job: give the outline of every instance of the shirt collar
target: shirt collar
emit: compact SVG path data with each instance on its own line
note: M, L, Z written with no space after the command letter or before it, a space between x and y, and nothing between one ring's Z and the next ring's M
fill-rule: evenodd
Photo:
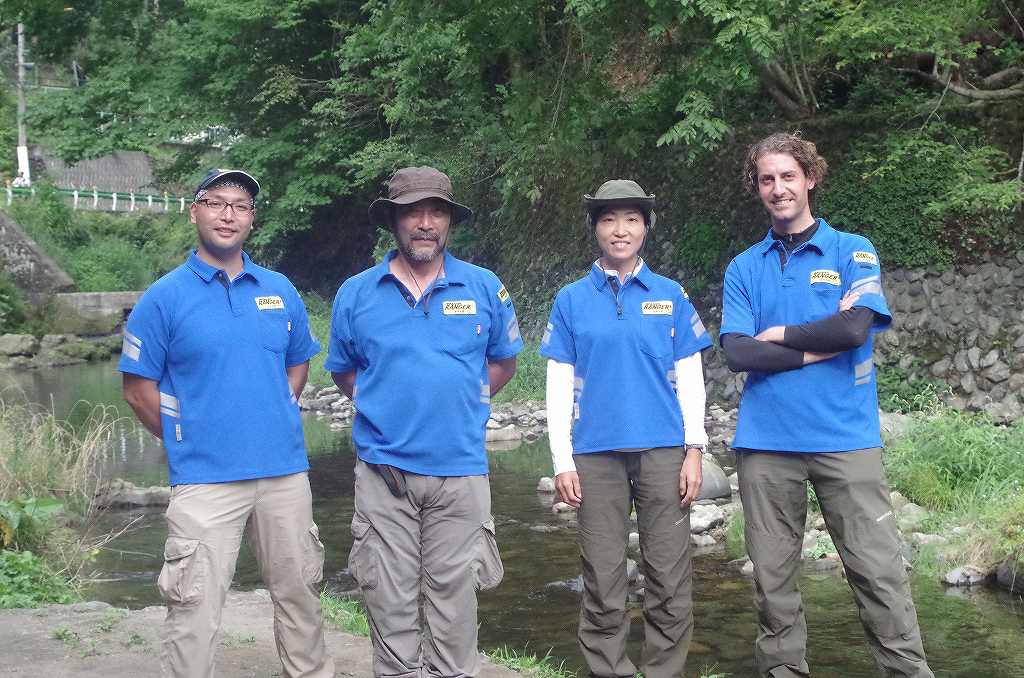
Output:
M469 266L464 262L454 257L449 251L444 250L444 277L437 280L437 286L441 287L451 285L465 285ZM390 263L397 255L397 250L392 248L384 257L381 262L374 267L374 280L378 284L390 275Z
M817 250L819 254L823 254L835 232L823 218L817 218L818 226L816 233L801 247L813 247ZM783 247L781 242L772 237L770 226L763 240L759 242L757 246L761 254L765 254L772 250L776 245Z
M599 289L608 283L609 279L613 277L618 279L618 271L603 269L600 264L600 258L593 263L590 274L590 278L594 285ZM626 281L635 280L645 288L649 290L652 282L651 278L652 274L641 257L637 269Z
M211 265L198 256L197 250L193 250L190 255L186 263L198 276L208 283L212 281L217 273L222 270ZM259 267L254 264L248 254L242 250L243 267L236 278L247 275L252 278L258 283L262 282L258 270Z

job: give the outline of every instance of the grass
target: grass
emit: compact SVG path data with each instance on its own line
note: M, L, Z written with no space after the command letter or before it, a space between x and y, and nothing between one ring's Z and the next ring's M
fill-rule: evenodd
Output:
M928 527L936 533L949 533L953 526L967 526L966 534L940 550L947 562L974 565L983 569L989 568L1009 558L1024 555L1024 421L1005 426L995 424L982 415L964 413L934 405L931 410L918 416L908 432L887 451L886 463L891 485L909 499L932 512Z
M0 578L0 606L30 607L53 602L68 602L76 598L79 579L85 566L113 536L109 533L97 538L92 533L98 513L95 506L95 494L100 481L99 466L107 451L116 419L113 408L99 407L88 409L75 426L57 418L51 411L20 401L8 394L8 398L0 398L0 547L4 548Z
M729 555L734 559L741 558L746 556L745 540L745 521L742 511L737 511L731 515L726 525L725 534L725 539L726 549Z
M558 662L550 656L550 651L544 655L539 657L535 654L517 650L504 646L494 650L486 651L482 653L495 663L532 678L575 678L576 673L567 670L563 662Z
M8 396L0 399L0 502L32 497L51 497L78 511L86 510L91 503L99 480L98 467L110 441L116 416L113 408L98 406L90 410L80 425L74 426L56 417L54 413Z
M359 602L349 599L335 597L325 589L320 593L322 614L325 621L336 629L356 635L369 636L369 623L365 612Z
M545 400L546 360L538 354L539 342L526 339L524 348L518 355L516 374L492 401L501 402L533 400L541 401Z

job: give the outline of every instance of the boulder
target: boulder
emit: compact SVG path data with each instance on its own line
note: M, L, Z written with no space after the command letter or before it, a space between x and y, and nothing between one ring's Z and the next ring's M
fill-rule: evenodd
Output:
M552 512L557 513L565 513L574 512L576 509L567 503L563 502L557 502L552 505Z
M486 442L494 442L517 441L522 438L522 434L514 425L510 424L501 428L491 429L486 429Z
M32 334L4 334L0 336L0 355L9 356L29 356L35 354L39 347L39 342Z
M697 500L727 498L731 497L732 491L728 478L717 462L706 453L702 458L702 486Z
M696 504L691 507L690 514L690 530L692 534L700 534L714 527L724 524L726 517L725 511L721 507L714 505Z
M96 490L96 505L101 508L128 508L154 506L165 506L169 503L170 495L170 487L164 486L139 487L122 479L115 479Z
M919 526L929 515L928 511L919 505L912 503L908 503L901 508L898 512L897 523L900 529L905 532L910 531Z
M536 490L537 492L546 493L552 493L556 491L554 480L549 477L541 477L538 483Z
M1019 561L1010 559L999 565L996 571L996 580L999 585L1013 592L1020 593L1024 592L1024 567Z
M693 546L700 548L705 548L715 546L717 542L713 536L706 534L690 534L690 541Z
M943 578L944 583L951 586L971 586L981 584L985 581L987 574L981 570L972 566L958 567L946 573Z

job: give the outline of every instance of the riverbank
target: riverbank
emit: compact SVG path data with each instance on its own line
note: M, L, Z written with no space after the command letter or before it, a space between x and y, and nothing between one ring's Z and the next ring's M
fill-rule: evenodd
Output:
M31 334L2 334L0 338L0 368L27 369L49 367L60 367L98 361L103 361L119 354L123 340L121 334L113 334L93 337L62 334L47 334L39 338Z
M55 605L37 609L0 610L0 646L5 648L3 663L6 675L57 678L140 678L159 675L160 629L165 613L163 606L151 606L136 611L117 608L101 602L86 602L70 605ZM230 591L224 608L217 660L217 675L221 678L248 678L281 675L273 634L272 603L266 589L246 592ZM372 677L370 639L328 628L325 634L329 653L334 657L339 676ZM481 678L509 678L519 675L484 658Z

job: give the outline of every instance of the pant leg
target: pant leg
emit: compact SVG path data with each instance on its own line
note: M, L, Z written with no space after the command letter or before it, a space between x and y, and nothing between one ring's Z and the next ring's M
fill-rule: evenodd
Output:
M408 475L407 479L413 492L422 492L421 507L423 619L427 632L424 639L423 658L426 675L453 678L475 676L482 670L477 641L477 590L493 588L501 581L503 571L494 536L494 525L490 512L490 492L488 476L434 477Z
M693 626L692 599L692 567L690 557L690 530L689 507L680 507L679 477L684 456L683 447L654 449L630 454L629 464L638 524L645 582L644 615L644 643L640 670L646 678L683 678Z
M263 580L268 587L274 604L274 628L277 647L285 676L289 678L329 678L335 674L333 659L327 655L323 633L322 615L317 585L322 579L324 552L317 526L313 523L310 488L306 472L258 480L256 504L248 526L248 532Z
M418 678L422 670L419 612L421 570L420 515L412 491L399 499L393 496L380 476L361 460L357 460L355 470L355 511L352 522L353 543L349 556L349 570L362 591L367 611L374 653L373 664L374 675L396 678Z
M579 476L583 500L578 511L578 540L581 557L583 588L578 634L578 646L593 676L633 676L637 669L625 654L629 627L625 606L627 595L626 550L631 499L631 489L625 461L627 453L611 452L574 455L574 459Z
M211 678L214 674L214 660L223 604L232 580L243 531L255 498L255 480L228 483L180 485L174 486L166 514L168 537L165 546L165 562L156 583L167 608L161 657L163 675L178 678Z
M737 450L737 464L741 499L744 511L746 548L754 567L754 602L758 613L759 625L755 646L755 659L761 676L784 678L810 675L806 659L807 631L799 585L802 545L807 508L805 454Z
M848 582L854 594L870 648L883 675L895 677L934 678L925 657L919 626L902 557L888 486L884 473L880 447L850 452L815 454L809 465L810 479L814 486L826 524L845 567Z

